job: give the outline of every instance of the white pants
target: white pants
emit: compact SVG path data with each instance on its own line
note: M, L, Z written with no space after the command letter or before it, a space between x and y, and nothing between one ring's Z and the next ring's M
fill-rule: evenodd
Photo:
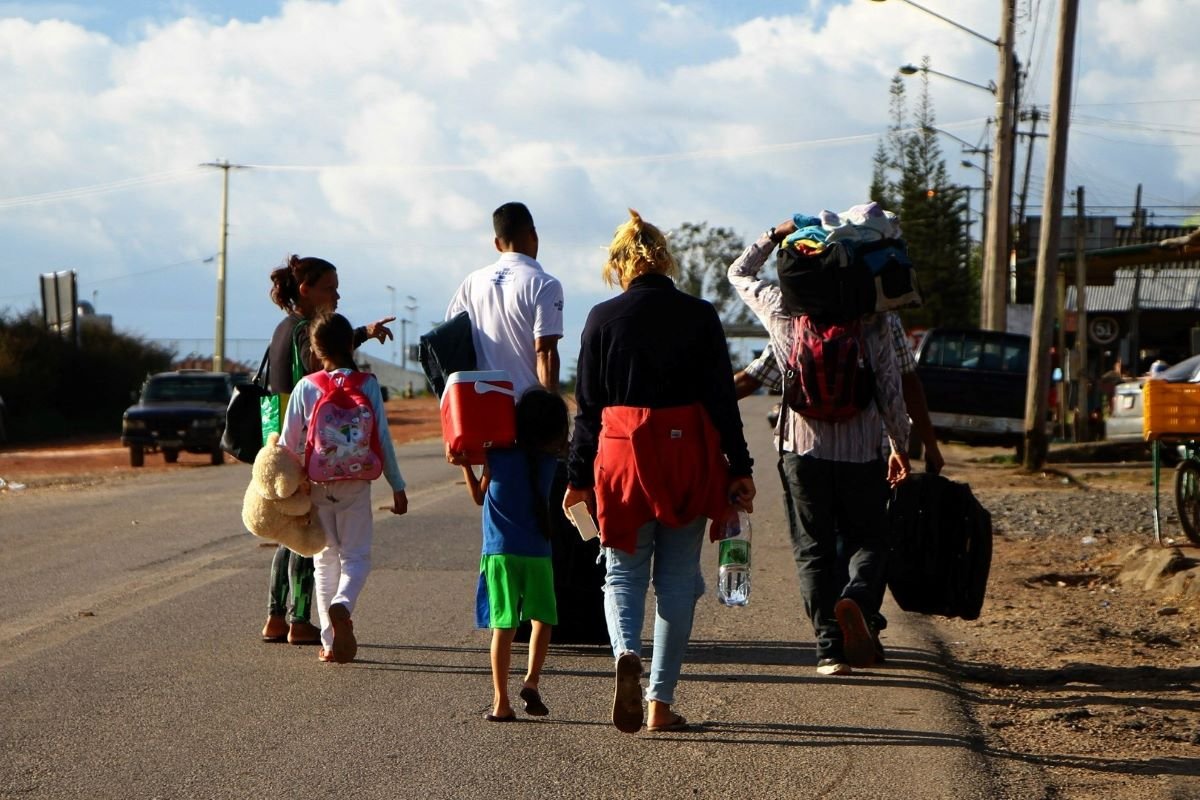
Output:
M364 586L371 567L370 553L373 535L370 482L353 480L312 486L313 509L326 537L327 547L314 557L315 573L314 586L321 631L321 641L324 648L332 649L333 633L329 615L330 605L342 603L352 615L358 598Z

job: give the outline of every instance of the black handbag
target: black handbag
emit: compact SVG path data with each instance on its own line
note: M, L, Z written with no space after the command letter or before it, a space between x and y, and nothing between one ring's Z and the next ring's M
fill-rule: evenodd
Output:
M263 400L272 394L267 387L269 352L268 348L253 381L235 386L226 412L226 425L220 443L221 449L243 463L252 463L263 444L262 411Z

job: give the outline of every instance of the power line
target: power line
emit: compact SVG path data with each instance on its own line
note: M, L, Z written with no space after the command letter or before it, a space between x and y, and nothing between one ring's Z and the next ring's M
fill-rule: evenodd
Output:
M49 202L74 199L132 188L168 182L199 174L202 169L195 167L106 182L80 187L8 198L0 200L0 210Z

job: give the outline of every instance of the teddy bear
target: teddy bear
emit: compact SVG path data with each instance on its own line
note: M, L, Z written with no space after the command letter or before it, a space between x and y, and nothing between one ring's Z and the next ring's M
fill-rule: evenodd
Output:
M310 557L321 551L326 545L325 535L314 514L310 516L311 500L306 490L308 482L299 459L288 449L278 445L279 435L272 432L254 459L251 480L244 497L242 519L247 529L255 535L281 544L300 555Z

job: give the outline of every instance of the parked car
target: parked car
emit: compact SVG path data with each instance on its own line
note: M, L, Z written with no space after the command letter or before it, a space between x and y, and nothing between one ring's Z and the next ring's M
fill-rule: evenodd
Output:
M226 411L231 396L233 383L229 374L197 370L183 370L155 374L148 379L142 389L139 402L124 412L121 443L129 448L131 467L142 467L146 452L161 451L167 464L176 462L181 451L209 454L213 466L225 462L219 443L225 426Z
M1013 446L1020 451L1024 442L1024 417L1030 346L1030 339L1026 335L976 329L934 328L927 332L916 352L917 372L924 389L933 426L939 438L978 444Z
M1105 421L1105 440L1110 441L1143 441L1142 379L1134 379L1115 385L1108 416Z

